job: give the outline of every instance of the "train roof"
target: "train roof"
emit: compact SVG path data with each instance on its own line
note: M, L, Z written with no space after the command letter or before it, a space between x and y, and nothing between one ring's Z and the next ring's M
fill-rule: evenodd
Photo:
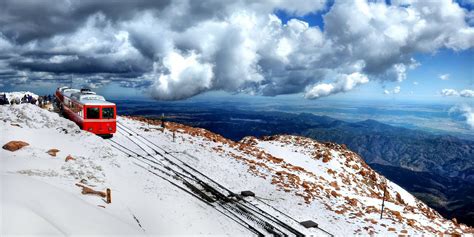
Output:
M71 97L72 95L72 94L80 92L81 91L77 89L63 88L62 90L61 88L61 92L64 96Z
M83 104L88 105L101 105L99 106L106 105L110 105L112 106L116 104L113 103L108 101L102 100L83 100L79 101Z
M59 89L63 95L68 97L85 105L115 105L114 103L106 101L104 97L100 95L97 95L96 93L89 90L85 90L73 89L67 87L63 87Z
M72 98L77 101L78 101L83 104L88 105L114 105L116 104L106 101L104 97L93 92L88 91L86 92L78 92L71 95L71 99Z

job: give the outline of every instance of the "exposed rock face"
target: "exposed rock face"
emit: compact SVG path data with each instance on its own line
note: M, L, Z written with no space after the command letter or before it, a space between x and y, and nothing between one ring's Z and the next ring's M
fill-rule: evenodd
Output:
M2 148L9 151L13 152L18 150L25 146L28 146L29 144L25 142L21 141L11 141L7 143L6 143Z

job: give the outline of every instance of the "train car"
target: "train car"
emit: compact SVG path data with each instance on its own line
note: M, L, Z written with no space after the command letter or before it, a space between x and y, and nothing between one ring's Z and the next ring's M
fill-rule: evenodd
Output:
M116 131L116 104L106 101L104 97L93 92L88 89L74 89L66 87L61 87L56 90L55 95L58 107L60 111L64 116L73 121L82 129L101 136L112 136Z

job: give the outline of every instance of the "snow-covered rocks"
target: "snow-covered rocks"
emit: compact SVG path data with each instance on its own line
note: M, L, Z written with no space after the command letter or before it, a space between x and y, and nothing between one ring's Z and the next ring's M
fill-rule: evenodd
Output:
M465 233L472 232L472 228L447 220L403 189L371 169L359 156L342 145L331 143L321 143L308 138L293 136L274 136L261 138L247 137L238 143L206 130L169 122L164 133L157 133L144 131L146 124L123 121L139 129L154 140L188 157L187 161L207 174L231 187L235 190L253 190L259 198L269 199L273 205L279 207L284 212L301 220L314 220L322 227L337 235L372 234L386 235L391 234L420 234ZM132 118L153 125L159 125L160 122L142 118ZM381 207L384 190L386 190L383 219L380 219ZM175 143L169 142L173 133L177 134Z
M70 159L61 166L61 170L65 171L65 176L73 178L77 180L81 180L83 179L97 183L103 183L105 180L105 175L102 166L92 159L89 159L85 157L80 156L74 158L74 160Z
M24 104L15 105L7 106L0 106L0 120L13 126L19 126L27 128L32 128L36 129L41 128L53 128L63 133L70 133L77 134L81 131L74 122L68 120L61 117L57 114L42 110L38 106L31 104Z

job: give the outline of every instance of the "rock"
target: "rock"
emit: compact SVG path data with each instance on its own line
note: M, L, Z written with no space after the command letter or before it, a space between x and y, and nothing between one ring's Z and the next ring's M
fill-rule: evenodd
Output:
M333 188L338 188L338 185L336 181L332 181L334 182L330 182L330 186L335 187Z
M402 214L398 211L392 211L392 213L395 217L395 218L400 221L404 218L400 215Z
M75 185L82 188L82 192L81 193L85 195L89 194L92 195L97 195L104 198L107 197L107 193L103 191L98 191L91 188L87 186L82 184L83 183L78 183Z
M48 149L47 153L52 156L55 157L57 152L61 151L57 149L54 149L54 148L49 150Z
M397 191L396 194L396 199L400 204L405 205L405 203L401 196Z
M353 207L357 206L358 200L354 198L348 200L350 206L354 206Z
M13 152L20 149L25 146L28 146L29 144L25 142L21 141L11 141L7 143L6 143L2 148L6 150L12 151Z
M333 191L330 192L331 195L335 197L341 196L340 195L340 194L333 190Z
M65 162L68 162L70 160L75 160L75 158L74 158L70 155L68 155L65 160Z
M326 163L330 161L331 159L329 155L325 154L322 161L324 162L322 163Z

